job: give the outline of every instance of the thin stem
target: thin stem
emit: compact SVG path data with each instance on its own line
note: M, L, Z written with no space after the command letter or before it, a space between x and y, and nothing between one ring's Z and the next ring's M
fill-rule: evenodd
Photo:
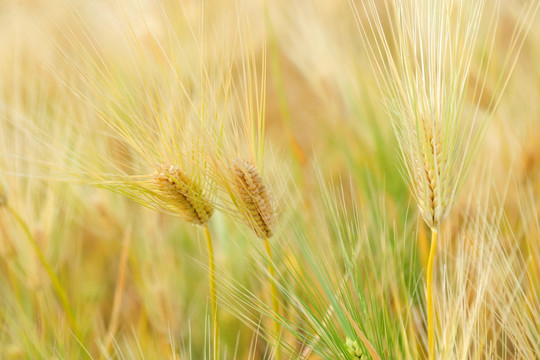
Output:
M432 235L431 244L427 267L427 310L428 332L428 354L429 360L435 360L435 317L433 303L432 285L433 283L433 269L434 259L436 251L437 237L437 230L432 228Z
M205 226L205 230L207 243L208 256L209 260L209 288L211 300L212 317L213 329L213 355L214 360L218 360L219 350L219 324L218 317L217 296L217 292L215 274L215 261L214 256L213 245L210 231L208 226Z
M73 313L66 294L59 281L45 257L38 244L31 232L28 225L16 210L7 204L7 209L17 221L25 233L39 260L46 271L50 279L63 307L70 325L76 334L78 334L78 330Z
M272 253L269 241L266 237L264 240L266 249L269 259L268 268L271 278L270 284L271 288L272 304L273 311L275 316L279 316L280 312L277 289L275 283L275 272L272 260ZM281 327L278 321L274 319L274 331L277 337L276 348L276 359L280 360L281 358L280 340L279 339L281 331Z

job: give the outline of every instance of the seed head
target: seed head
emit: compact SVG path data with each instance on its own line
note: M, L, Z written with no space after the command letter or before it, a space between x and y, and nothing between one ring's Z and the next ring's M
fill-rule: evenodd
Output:
M269 192L265 185L261 176L257 170L252 164L245 160L237 159L232 164L233 183L238 195L240 202L237 204L248 225L256 234L259 238L268 238L273 235L272 228L275 222L274 213Z
M212 215L214 210L213 204L205 198L201 187L198 183L182 172L178 166L162 166L154 176L154 182L167 202L175 207L178 212L185 220L197 225L202 225L206 224Z
M450 190L448 186L449 181L444 177L449 175L445 171L445 161L441 152L441 143L443 140L441 136L441 126L440 121L420 119L421 127L415 131L416 137L420 139L418 155L414 160L416 169L414 176L413 188L421 212L424 219L430 228L437 228L448 212L448 199Z
M439 227L456 199L468 173L495 106L491 106L484 115L480 110L482 105L468 101L478 95L489 95L488 103L496 105L505 84L493 91L487 89L486 81L482 79L488 75L489 60L477 63L477 49L486 42L481 26L485 21L492 26L490 15L496 12L487 11L488 5L486 1L462 1L434 2L430 0L391 0L383 21L375 0L366 0L357 10L361 9L366 17L361 19L357 12L357 20L368 55L391 116L403 161L403 170L425 221L430 228L435 229ZM501 79L507 79L512 67L502 69ZM384 26L386 20L391 28L391 32ZM469 86L473 77L474 86ZM485 55L492 55L488 50Z
M347 350L351 356L351 359L357 360L363 358L363 353L361 349L356 340L353 340L347 336L346 341Z

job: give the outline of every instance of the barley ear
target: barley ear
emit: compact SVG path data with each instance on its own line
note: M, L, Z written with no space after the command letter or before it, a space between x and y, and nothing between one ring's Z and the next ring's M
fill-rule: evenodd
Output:
M201 186L191 178L184 173L178 166L163 166L158 170L154 176L154 182L167 202L175 207L178 212L185 220L197 225L205 225L213 214L214 208L213 204L204 196Z
M232 174L234 179L233 183L240 201L236 201L239 209L244 217L248 225L256 234L260 238L264 240L265 247L268 257L268 269L270 276L270 286L272 302L272 308L275 315L280 317L280 308L279 297L275 280L276 273L272 257L272 252L270 244L268 240L273 234L272 230L275 220L270 194L263 181L263 179L257 170L252 164L244 160L238 159L232 162ZM280 344L281 326L277 320L274 320L274 331L277 338L275 346L276 350L274 358L277 360L281 360L282 357Z
M452 175L447 172L441 150L441 142L443 141L441 131L441 123L437 120L428 120L424 118L420 119L421 127L420 147L419 156L417 160L416 172L413 185L421 213L428 226L432 229L437 229L448 213L448 205L450 201L448 198L450 190L448 187L449 182L448 177Z
M211 315L213 346L213 359L217 360L219 356L219 325L217 299L218 299L215 270L215 259L212 239L210 230L207 224L213 213L214 209L214 205L206 198L202 188L194 179L185 174L179 167L163 165L154 176L154 181L166 203L173 206L182 218L187 221L200 226L204 226L207 245L209 268L209 286L211 309Z
M265 185L261 176L257 170L252 164L245 160L237 159L232 164L233 183L241 203L237 204L249 227L254 231L256 235L262 239L269 238L273 235L272 229L275 223L274 211L272 205L270 193Z

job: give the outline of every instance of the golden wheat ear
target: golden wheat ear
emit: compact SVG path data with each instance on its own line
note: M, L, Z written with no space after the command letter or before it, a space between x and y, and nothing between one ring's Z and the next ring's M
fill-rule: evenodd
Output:
M269 259L268 266L270 277L270 286L273 312L279 316L280 312L280 307L278 290L275 282L276 272L275 266L272 260L272 250L268 239L273 235L273 227L276 221L270 193L264 182L262 177L254 165L247 161L242 159L237 159L232 162L230 171L233 178L232 182L234 191L231 194L246 223L255 233L260 238L264 240L265 248ZM277 320L274 320L274 332L278 339L275 345L275 355L274 359L281 360L282 356L279 337L281 333L281 326Z
M154 182L163 196L169 204L175 207L179 213L185 220L197 225L205 225L213 214L214 210L214 206L204 195L201 186L195 181L187 175L177 166L168 166L164 165L154 174Z
M200 183L196 181L197 177L189 176L177 166L171 165L162 165L154 175L154 183L157 187L162 199L172 208L185 220L194 224L205 227L205 233L207 244L209 263L209 286L212 312L211 313L211 321L213 325L213 359L218 359L219 355L219 334L218 301L217 290L215 278L215 259L213 245L210 230L207 224L214 211L214 206L206 196L206 193Z
M417 131L420 144L419 157L414 161L418 165L414 170L414 181L412 185L421 214L428 226L432 229L438 229L441 223L448 214L448 205L451 200L449 197L451 190L447 185L451 182L444 178L449 176L445 164L441 150L441 143L443 140L441 132L441 125L439 121L430 121L423 118L420 119L421 127Z
M234 186L240 201L238 206L249 227L255 232L257 236L263 239L271 237L273 233L272 229L275 223L274 211L272 205L270 193L265 185L262 177L254 166L250 162L241 159L237 159L232 162L231 167Z

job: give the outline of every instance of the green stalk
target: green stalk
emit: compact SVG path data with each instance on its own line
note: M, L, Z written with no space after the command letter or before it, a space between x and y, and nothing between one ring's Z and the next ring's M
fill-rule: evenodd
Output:
M278 294L277 289L275 283L275 272L272 261L272 253L271 249L270 244L267 238L264 238L266 251L269 257L268 268L271 278L270 286L271 286L272 305L273 311L275 316L279 316L280 312L280 308L278 298ZM279 339L281 331L281 327L278 321L274 319L274 331L277 337L276 346L276 359L280 360L281 358L280 340Z
M429 360L435 360L435 317L433 305L433 296L432 292L433 278L433 269L434 259L436 251L437 235L437 230L432 228L432 235L431 244L427 267L427 310L428 332L428 354Z

